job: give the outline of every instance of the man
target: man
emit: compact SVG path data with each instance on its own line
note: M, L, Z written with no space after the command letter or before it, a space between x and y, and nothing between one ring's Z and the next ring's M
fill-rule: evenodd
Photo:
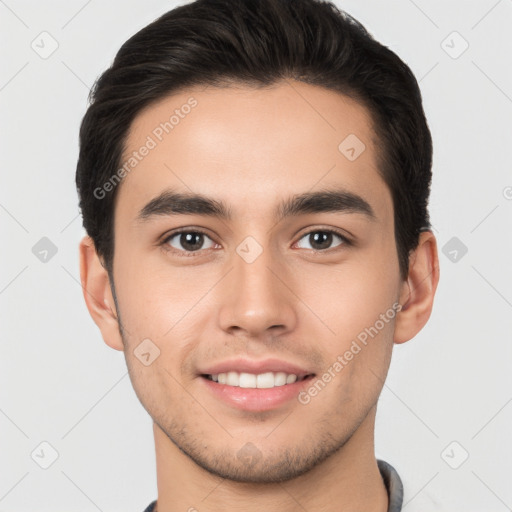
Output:
M417 83L408 67L392 52L374 40L361 25L329 3L312 0L198 0L168 12L124 43L110 68L97 80L81 127L77 182L86 236L80 244L81 276L86 304L108 346L124 352L134 390L154 422L158 497L145 512L242 510L247 511L400 511L403 494L401 479L391 465L375 458L374 432L377 401L388 372L393 345L412 339L428 321L439 276L436 240L430 229L427 207L431 177L432 145Z

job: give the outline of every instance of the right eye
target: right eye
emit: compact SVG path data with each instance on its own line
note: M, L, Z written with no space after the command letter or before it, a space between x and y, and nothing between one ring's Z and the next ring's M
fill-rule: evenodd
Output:
M178 255L188 257L193 256L202 249L205 249L204 247L205 238L211 241L211 246L205 248L209 249L216 245L210 237L205 232L197 230L189 230L184 229L173 232L162 241L162 246L167 250L178 253ZM169 249L170 246L173 249ZM179 254L180 253L186 253L184 254Z

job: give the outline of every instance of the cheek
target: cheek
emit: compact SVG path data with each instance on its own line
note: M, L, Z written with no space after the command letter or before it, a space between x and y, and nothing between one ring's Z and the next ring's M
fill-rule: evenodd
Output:
M298 283L298 294L318 318L318 325L323 327L324 339L332 341L332 345L341 348L366 329L373 327L378 320L378 326L383 336L391 335L396 312L393 307L399 295L398 269L393 265L370 264L362 259L351 261L336 267L323 267L319 265L311 268L306 272L307 276ZM381 326L380 315L388 313L385 324Z
M138 337L147 337L157 341L172 335L175 328L186 315L193 314L194 306L202 294L202 287L198 287L189 281L185 282L183 277L177 273L151 265L130 265L128 261L118 265L116 276L116 288L118 301L122 316L123 324L129 332L136 333Z
M172 389L175 380L184 381L195 375L187 363L196 348L207 320L214 317L215 311L211 306L209 293L218 278L210 273L202 272L169 272L168 267L164 268L154 265L120 266L116 268L116 279L119 284L116 288L123 327L126 347L125 356L132 366L134 379L140 379L141 386L154 386L154 390L162 387ZM157 357L148 371L140 368L141 364L137 357L142 351L151 353L150 358Z
M191 407L191 400L189 395L185 391L179 381L179 376L176 372L176 369L169 366L169 361L164 359L164 352L148 366L144 366L138 358L132 355L126 357L127 365L132 386L140 402L151 417L161 422L171 419L173 414L180 414Z

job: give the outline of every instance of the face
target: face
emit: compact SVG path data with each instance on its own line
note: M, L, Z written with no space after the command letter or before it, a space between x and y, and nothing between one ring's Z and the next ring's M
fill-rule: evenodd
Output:
M394 232L392 197L377 168L376 139L368 113L361 105L335 92L296 82L282 83L271 88L199 88L176 94L146 109L135 119L127 139L125 159L136 158L119 187L115 213L114 283L126 359L135 392L159 429L198 465L217 475L239 481L264 482L284 480L303 474L344 446L373 414L390 361L398 301L402 290Z

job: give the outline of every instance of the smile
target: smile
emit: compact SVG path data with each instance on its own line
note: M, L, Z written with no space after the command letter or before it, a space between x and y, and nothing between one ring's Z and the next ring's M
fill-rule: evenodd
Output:
M267 372L258 374L254 374L243 372L229 371L229 372L210 375L206 375L205 377L215 382L229 386L244 388L261 389L266 389L288 385L292 384L298 381L306 379L309 375L299 377L295 374L288 374L284 372Z

